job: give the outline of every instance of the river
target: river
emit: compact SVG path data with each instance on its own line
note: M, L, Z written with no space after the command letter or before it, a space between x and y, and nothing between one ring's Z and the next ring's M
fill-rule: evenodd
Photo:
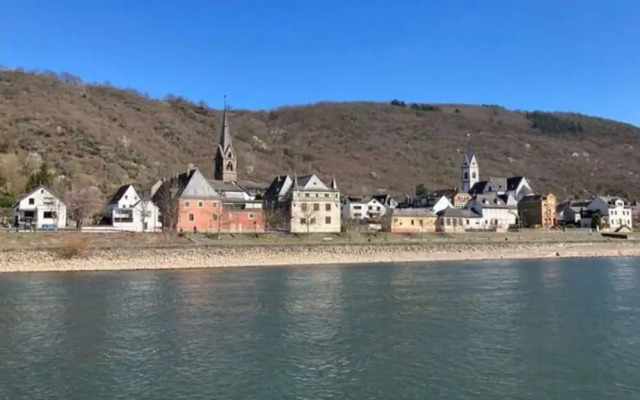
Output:
M328 399L640 399L640 258L562 259L392 265L249 268L161 271L0 274L0 398L15 399L55 398L64 399Z

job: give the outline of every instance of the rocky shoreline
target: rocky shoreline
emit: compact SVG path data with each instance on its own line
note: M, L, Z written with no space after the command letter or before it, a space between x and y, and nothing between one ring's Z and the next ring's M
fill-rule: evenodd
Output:
M521 259L567 257L597 257L640 256L640 243L629 241L616 242L552 243L512 243L472 244L450 243L428 244L391 244L341 245L333 244L256 246L252 245L188 247L184 248L145 248L91 249L81 256L69 259L65 258L55 249L27 250L7 250L0 252L0 272L79 271L131 270L150 269L168 269L275 266L282 265L296 266L328 264L357 264L507 259Z

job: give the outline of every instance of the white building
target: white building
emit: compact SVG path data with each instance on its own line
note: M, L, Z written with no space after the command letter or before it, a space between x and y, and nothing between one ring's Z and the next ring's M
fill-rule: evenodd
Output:
M467 205L467 209L471 210L477 214L481 215L480 229L501 231L505 231L509 228L510 215L510 211L506 203L495 194L477 194Z
M283 228L292 233L337 233L341 231L341 220L340 193L334 178L327 187L314 173L308 175L291 177L287 175L280 175L274 179L264 195L264 203L265 215L278 212L284 215Z
M610 231L614 232L625 226L632 229L632 212L631 207L627 205L623 199L615 197L605 196L597 196L586 206L586 211L580 221L581 227L586 228L590 228L593 214L597 213L602 216L602 222Z
M342 219L369 220L378 220L386 214L386 208L384 205L374 198L344 197L341 201L341 213Z
M22 195L12 209L13 212L14 226L24 229L55 229L66 228L67 209L65 204L62 199L51 192L51 190L42 185L26 194Z
M137 232L154 232L162 230L159 208L154 202L149 199L144 199L140 197L133 186L129 184L119 188L111 198L107 206L107 209L113 228L124 231Z
M393 209L397 208L398 204L399 204L397 200L387 194L382 194L378 195L375 195L371 197L380 203L384 205L387 213L391 212Z

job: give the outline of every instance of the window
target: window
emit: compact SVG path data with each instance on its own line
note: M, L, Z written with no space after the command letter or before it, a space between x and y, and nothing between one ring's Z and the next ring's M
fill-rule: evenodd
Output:
M476 172L472 172L472 178L475 179L476 179L477 175L476 176Z
M330 196L328 195L330 194L326 193L325 192L324 197L328 197L327 198Z
M331 204L325 204L325 211L331 211Z
M412 227L414 225L414 221L412 218L411 223Z
M466 171L465 170L463 179L466 180L468 179L468 172Z
M309 193L305 193L305 197L310 197L310 194Z
M466 225L469 225L470 223L469 219L466 220Z
M51 219L54 218L54 213L51 211L45 211L43 214L43 218L47 219Z
M30 206L31 205L34 205L35 203L35 199L33 198L29 198L28 202Z
M226 169L228 171L233 171L233 164L230 160L227 164Z
M185 207L190 207L190 202L188 201L185 202Z
M198 203L198 207L201 208L203 207L204 203L203 201L199 201Z
M215 221L219 220L218 219L218 215L214 214L212 216L212 220Z
M372 206L368 206L368 210L372 210L374 208Z
M128 195L125 195L124 198L126 201L128 199Z
M326 218L325 216L325 224L331 224L331 217L327 216Z
M306 218L301 218L300 220L300 224L302 225L306 225L307 221Z
M311 218L310 220L310 224L315 224L316 222L315 218Z
M212 202L212 204L213 208L217 208L218 204L216 202Z
M356 210L360 210L362 207L359 205L355 206L352 207Z
M194 221L194 214L190 213L189 216L189 221Z
M255 219L254 218L254 213L249 213L248 215L248 219L251 220Z
M320 205L317 203L315 203L314 206L314 211L319 211L320 209Z
M308 211L307 210L307 205L306 203L302 203L301 206L301 210L304 212Z
M377 211L380 211L381 209L380 205L379 207L378 205L376 208Z

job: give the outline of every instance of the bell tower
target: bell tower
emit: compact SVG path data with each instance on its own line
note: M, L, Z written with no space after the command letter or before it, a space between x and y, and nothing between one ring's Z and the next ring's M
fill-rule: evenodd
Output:
M473 185L479 181L479 167L475 155L472 151L468 150L467 151L464 156L461 167L461 175L462 191L469 192Z
M226 95L222 120L222 124L219 142L216 151L214 161L214 179L226 182L237 182L237 159L235 151L232 144L231 136L227 114Z

